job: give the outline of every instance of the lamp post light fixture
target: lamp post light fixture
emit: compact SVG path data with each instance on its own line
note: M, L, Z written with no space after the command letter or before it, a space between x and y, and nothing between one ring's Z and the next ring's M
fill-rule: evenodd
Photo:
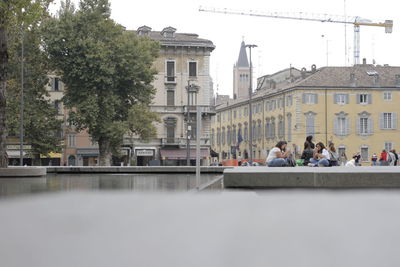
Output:
M247 48L249 48L249 55L250 63L249 67L250 69L250 73L249 96L249 151L249 159L250 163L253 163L253 138L252 119L252 95L253 91L252 86L252 64L251 49L257 47L257 45L253 44L248 44L244 46Z
M21 89L20 110L20 166L23 166L24 152L23 144L24 140L24 113L23 115L24 109L24 34L23 23L21 26ZM24 7L21 12L24 13Z

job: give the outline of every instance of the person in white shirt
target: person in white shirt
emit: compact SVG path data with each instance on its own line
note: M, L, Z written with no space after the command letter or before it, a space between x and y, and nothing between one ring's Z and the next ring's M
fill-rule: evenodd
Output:
M288 159L290 155L290 150L286 151L287 143L286 141L279 141L274 148L271 149L266 160L266 164L270 167L284 167L289 165L288 163Z
M329 165L330 156L328 150L327 150L322 142L318 142L320 143L317 143L315 148L314 151L314 157L311 159L310 160L309 166L315 166L324 167L328 167Z

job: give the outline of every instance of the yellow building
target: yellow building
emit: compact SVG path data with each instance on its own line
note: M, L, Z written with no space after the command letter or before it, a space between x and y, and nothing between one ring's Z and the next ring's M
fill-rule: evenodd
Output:
M400 67L384 66L378 66L364 64L351 67L324 67L317 70L314 64L311 70L290 68L271 75L258 78L257 88L252 97L253 123L253 158L264 160L268 152L280 139L288 142L290 148L300 157L306 136L313 135L316 142L334 143L340 154L346 153L348 159L357 152L361 152L363 165L371 164L370 159L373 153L379 154L383 149L392 149L397 147L399 135L397 114L400 110ZM248 140L249 102L248 98L232 100L218 106L212 121L211 140L212 149L219 153L219 160L239 158L244 159L248 158L249 144Z

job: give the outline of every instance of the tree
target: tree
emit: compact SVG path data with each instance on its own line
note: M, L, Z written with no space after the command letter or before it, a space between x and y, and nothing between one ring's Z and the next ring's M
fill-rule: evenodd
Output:
M130 132L132 124L128 119L135 120L135 116L129 116L129 113L139 105L148 106L154 97L155 89L152 84L156 71L151 67L158 54L159 44L146 38L139 38L133 33L125 30L110 18L110 3L106 0L82 0L77 11L71 2L67 0L63 4L57 16L46 23L44 36L45 48L66 86L64 101L65 105L72 110L70 114L70 120L78 131L87 129L93 140L98 142L100 156L99 165L110 165L112 153L118 151L125 134ZM151 121L146 120L142 128L151 129Z
M46 13L49 4L52 0L2 0L0 3L0 168L8 167L8 159L6 149L6 138L7 134L6 129L6 101L7 73L8 73L9 45L8 39L13 36L15 37L20 30L26 29L31 25L38 24ZM14 39L11 43L16 40Z
M48 98L49 95L45 87L49 83L48 74L51 72L47 56L41 48L41 38L39 26L33 26L23 34L24 38L24 48L25 52L24 61L24 73L24 140L32 146L31 153L34 160L34 165L40 165L40 154L48 155L51 152L61 152L61 130L62 121L57 119L58 112L53 104ZM8 72L7 105L7 130L9 136L15 136L19 135L20 117L19 107L21 98L20 65L21 59L18 52L21 51L21 42L17 42L9 48L11 56L9 60Z

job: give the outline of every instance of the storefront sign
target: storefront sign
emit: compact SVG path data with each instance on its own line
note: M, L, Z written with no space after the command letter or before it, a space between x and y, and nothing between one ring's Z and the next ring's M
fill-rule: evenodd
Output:
M20 149L20 145L7 145L7 150L18 150ZM31 149L31 145L23 145L23 149L25 150L29 150Z
M136 156L153 156L154 154L154 150L135 150Z

